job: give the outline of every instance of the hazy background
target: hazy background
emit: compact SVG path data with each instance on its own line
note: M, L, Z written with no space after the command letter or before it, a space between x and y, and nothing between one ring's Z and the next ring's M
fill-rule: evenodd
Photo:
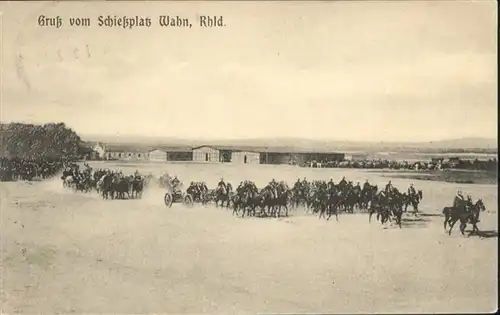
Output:
M50 121L62 121L82 135L114 135L119 134L203 139L292 137L362 141L425 141L465 137L497 138L497 34L497 6L495 1L365 1L353 2L206 3L202 2L94 3L0 3L2 14L2 99L0 116L2 122L16 121L42 123ZM147 15L153 19L153 27L146 29L98 28L97 16L108 15ZM192 29L161 29L156 22L160 13L191 18ZM196 18L198 14L223 15L227 27L215 29L198 28ZM59 29L37 27L37 17L41 15L63 17L67 25ZM88 28L69 27L70 16L91 17L94 25Z

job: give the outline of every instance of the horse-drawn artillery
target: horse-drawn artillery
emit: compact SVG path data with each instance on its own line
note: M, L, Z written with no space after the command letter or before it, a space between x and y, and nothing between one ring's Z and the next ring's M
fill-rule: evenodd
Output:
M164 202L167 208L171 207L173 203L182 203L187 206L192 206L194 203L194 199L192 195L187 193L183 193L182 191L178 190L176 191L169 191L165 193L164 198Z

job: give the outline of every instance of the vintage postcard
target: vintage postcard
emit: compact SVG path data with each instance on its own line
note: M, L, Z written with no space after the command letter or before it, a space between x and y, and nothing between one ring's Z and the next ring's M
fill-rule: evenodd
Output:
M485 1L187 1L0 2L0 243L0 302L2 314L129 314L432 313L495 312L498 306L497 2Z

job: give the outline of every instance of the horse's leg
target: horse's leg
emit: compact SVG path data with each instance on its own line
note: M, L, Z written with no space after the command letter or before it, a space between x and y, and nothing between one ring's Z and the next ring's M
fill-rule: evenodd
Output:
M473 234L477 232L476 231L477 227L475 222L472 222L473 228L472 226L472 230L468 233L467 237L469 237Z
M443 225L444 223L444 228L446 232L446 228L448 220L450 219L448 215L446 213L445 215L445 219Z
M461 223L460 221L460 231L462 235L466 235L465 234L466 222L465 220L460 219Z
M454 218L450 219L450 223L449 221L448 223L450 227L449 231L449 235L451 235L451 232L454 226L458 220L459 219L455 219Z

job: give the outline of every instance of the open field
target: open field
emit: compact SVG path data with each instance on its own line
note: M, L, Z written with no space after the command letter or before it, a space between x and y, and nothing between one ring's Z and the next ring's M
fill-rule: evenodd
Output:
M414 179L432 181L448 182L462 184L483 184L496 185L498 180L498 173L494 171L464 170L450 169L440 171L436 170L428 171L429 170L418 171L410 171L393 170L373 171L382 174L386 177L390 177L403 178L411 180Z
M227 210L198 206L188 209L177 203L167 210L163 204L163 191L156 189L147 190L142 200L104 201L95 195L78 194L63 188L60 180L33 183L17 182L1 183L1 253L2 283L1 302L4 313L246 313L299 312L303 313L372 312L477 312L494 311L497 307L497 216L497 185L460 184L393 178L392 182L397 188L406 189L411 181L424 192L420 218L405 217L402 229L390 226L386 230L377 222L368 223L366 214L340 215L339 222L320 220L297 209L286 219L235 218ZM251 165L159 164L113 164L98 161L93 167L122 168L127 174L138 170L159 175L165 171L177 176L185 183L204 180L212 189L221 177L235 185L242 179L254 180L260 187L273 178L293 183L298 177L310 180L333 178L336 183L344 176L353 181L369 179L372 184L385 185L389 179L368 171L344 169L313 169L284 166ZM487 209L482 215L479 227L488 237L461 237L457 228L450 237L443 232L441 209L450 204L458 187L475 199L484 198Z

